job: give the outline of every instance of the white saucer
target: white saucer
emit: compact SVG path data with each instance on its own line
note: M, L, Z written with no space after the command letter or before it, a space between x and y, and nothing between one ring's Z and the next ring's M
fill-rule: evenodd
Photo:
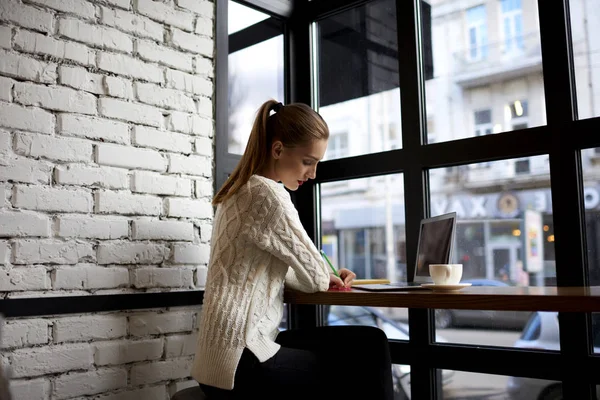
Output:
M421 287L427 288L432 290L445 291L456 291L468 287L472 285L471 283L464 283L445 285L437 285L432 283L430 284L422 284Z

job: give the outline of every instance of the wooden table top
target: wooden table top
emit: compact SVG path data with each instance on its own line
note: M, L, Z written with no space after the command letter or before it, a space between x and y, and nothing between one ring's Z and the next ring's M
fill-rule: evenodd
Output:
M413 308L464 309L491 310L582 312L600 312L600 286L588 287L470 287L454 292L443 292L426 289L420 290L385 292L369 292L355 289L345 292L322 292L309 294L291 290L285 290L285 302L295 304L352 305L382 307Z

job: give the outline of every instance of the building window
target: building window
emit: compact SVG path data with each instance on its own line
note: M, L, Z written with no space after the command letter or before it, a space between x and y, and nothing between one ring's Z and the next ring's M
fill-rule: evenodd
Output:
M344 157L349 154L348 145L348 132L343 132L341 133L332 133L329 138L326 156L326 159L335 159Z
M427 143L430 144L435 143L437 140L435 126L435 119L433 118L428 118L427 121Z
M528 102L525 100L515 100L507 105L505 109L512 130L516 130L525 129L528 127Z
M487 58L487 31L486 10L484 5L479 5L481 6L474 7L467 10L467 26L469 46L469 56L470 60L475 61Z
M522 11L521 0L501 0L502 21L504 32L504 43L505 51L508 53L522 50L524 46L523 39Z
M474 112L475 131L475 136L479 136L488 135L493 132L493 127L491 113L491 109L487 109Z
M388 141L389 149L393 150L402 148L401 140L401 136L399 132L398 133L398 128L396 124L390 124L389 128L388 137Z
M379 125L379 132L381 141L380 146L381 151L393 150L402 148L402 141L401 134L398 130L398 126L396 122L391 122L391 123Z

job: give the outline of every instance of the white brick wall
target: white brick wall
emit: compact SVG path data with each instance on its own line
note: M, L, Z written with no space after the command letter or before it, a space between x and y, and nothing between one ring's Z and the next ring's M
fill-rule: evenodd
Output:
M53 337L55 342L59 343L63 342L84 341L96 339L108 339L124 337L127 331L127 320L125 316L99 315L91 316L64 317L54 323L53 330Z
M206 0L0 0L0 297L26 297L198 289L205 284L213 210L210 201L213 191L214 2ZM197 320L197 308L8 319L4 327L3 356L13 371L12 389L15 399L40 400L77 399L127 400L134 398L165 400L178 389L195 383L189 377Z
M5 338L1 344L1 348L22 347L44 344L49 343L49 323L43 319L30 319L28 320L22 320L12 321L6 324L3 328L3 333Z
M49 379L41 378L37 379L33 379L13 380L10 385L13 397L16 399L47 400L51 389L51 383Z

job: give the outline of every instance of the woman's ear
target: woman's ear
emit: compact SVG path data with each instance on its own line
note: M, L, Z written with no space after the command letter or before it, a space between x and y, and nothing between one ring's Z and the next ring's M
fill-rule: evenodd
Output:
M281 141L274 141L272 145L272 150L271 148L272 153L272 157L277 160L278 159L281 157L281 154L283 150L283 145Z

